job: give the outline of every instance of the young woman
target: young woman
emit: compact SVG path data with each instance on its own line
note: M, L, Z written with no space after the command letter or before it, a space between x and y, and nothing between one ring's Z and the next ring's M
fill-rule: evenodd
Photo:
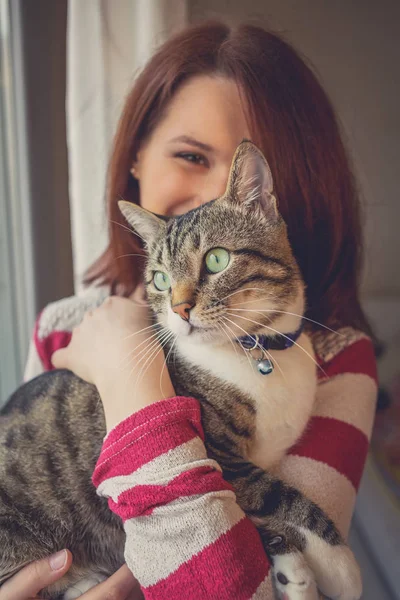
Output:
M325 374L319 380L315 410L304 437L281 463L279 476L314 500L327 512L345 536L348 531L356 494L365 461L374 413L376 386L375 363L370 329L358 300L362 249L359 201L333 109L313 72L280 37L253 26L228 27L214 22L185 30L162 46L138 78L126 102L115 139L108 177L107 208L110 221L110 245L87 274L87 282L100 284L85 295L63 300L46 307L38 319L25 377L29 378L52 367L66 367L97 386L104 404L108 433L93 479L100 493L113 498L110 507L125 520L127 534L126 561L140 583L140 590L126 567L82 596L86 600L105 598L174 598L219 599L272 598L268 561L253 524L243 515L220 475L210 461L208 475L200 478L192 462L206 460L197 400L176 397L166 368L162 369L164 357L160 351L142 379L133 377L128 388L120 366L126 364L127 374L133 367L125 359L146 337L149 315L141 294L142 249L138 238L129 232L116 204L122 197L160 215L179 215L224 193L233 153L243 138L251 139L262 150L272 169L281 214L286 221L292 246L306 283L308 318L315 320L314 347ZM65 550L60 556L28 566L0 588L0 600L26 600L67 571L73 559ZM134 494L113 495L113 477L134 472L159 458L164 473L153 473L152 506L165 507L163 520L142 518L150 506L137 507ZM162 476L175 469L186 474L185 489L178 491L172 478L160 492ZM181 459L179 449L183 439L198 439L197 453ZM137 552L133 541L138 538L147 539ZM341 336L332 334L318 324L340 330ZM133 481L127 487L136 490Z

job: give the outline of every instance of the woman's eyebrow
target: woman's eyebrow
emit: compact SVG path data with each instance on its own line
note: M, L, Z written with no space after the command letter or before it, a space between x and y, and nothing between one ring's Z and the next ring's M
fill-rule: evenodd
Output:
M175 142L182 142L191 145L200 149L206 152L215 152L215 149L211 146L197 140L196 139L186 135L182 135L177 137L170 139L169 141L170 143Z

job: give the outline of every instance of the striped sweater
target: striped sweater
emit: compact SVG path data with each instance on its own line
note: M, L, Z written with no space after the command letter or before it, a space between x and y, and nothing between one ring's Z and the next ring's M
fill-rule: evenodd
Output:
M127 537L125 552L126 562L139 581L145 598L155 600L180 598L238 600L251 598L269 600L273 598L268 561L255 528L236 503L232 488L223 480L220 467L206 456L199 406L197 399L176 397L148 406L117 425L106 437L93 477L98 493L108 498L110 508L123 519ZM313 341L318 362L321 367L314 413L303 436L282 462L278 475L325 509L345 538L348 532L356 495L366 458L373 421L377 389L375 356L370 338L350 328L342 328L340 336L328 333L314 334ZM86 311L100 304L107 295L107 290L98 288L86 291L83 295L62 300L47 306L37 320L25 374L25 380L52 368L51 355L55 350L68 344L74 327L78 325Z

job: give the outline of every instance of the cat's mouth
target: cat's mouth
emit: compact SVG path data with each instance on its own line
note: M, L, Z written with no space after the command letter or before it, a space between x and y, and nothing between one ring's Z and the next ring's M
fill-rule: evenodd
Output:
M206 326L201 325L197 325L190 323L189 324L190 328L188 332L188 336L194 333L204 333L217 330L215 329L217 328Z
M213 326L209 326L196 324L188 323L188 327L185 333L185 336L190 337L192 341L207 342L215 341L215 338L219 336L220 334L219 330Z
M192 314L188 320L182 318L170 311L170 312L167 318L167 326L174 334L183 338L187 338L194 342L199 343L215 341L221 334L220 329L212 323L203 322L198 316Z

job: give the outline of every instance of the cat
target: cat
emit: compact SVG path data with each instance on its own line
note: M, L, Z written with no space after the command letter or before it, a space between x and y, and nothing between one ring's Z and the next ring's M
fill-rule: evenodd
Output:
M311 341L304 331L305 286L288 240L286 226L278 210L270 168L261 151L246 139L236 149L224 195L183 215L171 218L159 217L131 203L119 201L120 210L131 227L144 241L148 254L144 274L147 296L159 328L174 335L174 341L165 345L168 367L177 395L192 396L200 401L207 451L222 467L224 478L233 485L239 505L255 523L273 564L275 592L292 599L315 600L318 596L317 587L328 597L351 600L361 597L361 581L357 563L332 522L316 505L272 474L289 448L300 438L311 415L316 391L316 368ZM15 391L0 414L0 583L31 561L66 547L72 551L75 561L66 576L42 592L43 598L73 598L73 585L86 577L107 576L123 565L124 532L121 521L108 508L106 499L98 497L90 479L105 436L105 420L97 390L68 371L62 370L42 374Z

